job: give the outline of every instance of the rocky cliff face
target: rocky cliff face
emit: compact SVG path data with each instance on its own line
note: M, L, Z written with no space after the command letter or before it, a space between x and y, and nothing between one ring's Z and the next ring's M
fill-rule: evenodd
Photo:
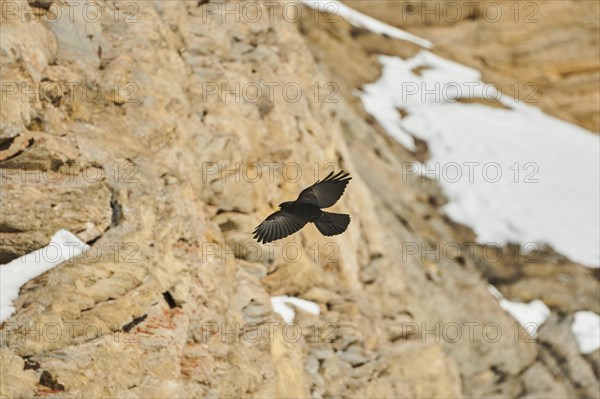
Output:
M0 155L2 174L0 252L4 262L46 245L56 229L67 228L93 247L87 254L64 264L25 284L15 305L17 312L2 325L1 396L148 397L370 397L597 396L598 351L587 359L580 356L569 328L573 309L565 305L580 286L556 283L554 314L532 341L485 288L493 273L506 292L531 292L512 283L545 278L534 267L521 271L522 261L488 261L478 246L469 255L447 244L473 241L471 231L450 221L438 208L446 201L436 183L403 173L403 165L419 158L388 138L351 96L351 90L376 77L379 65L346 22L325 23L306 10L302 18L283 18L286 3L249 9L225 18L221 11L236 5L201 1L101 3L94 7L2 0L1 73L3 88ZM348 170L354 178L336 209L352 214L352 223L344 235L325 239L312 226L274 246L257 246L249 233L279 203L294 196L333 167ZM589 286L577 309L598 310L597 282L592 272L550 254L542 262ZM271 310L271 295L295 296L318 303L320 315L298 311L292 328ZM393 41L396 51L413 52L413 46ZM418 255L407 256L407 242L420 248ZM422 248L431 249L438 257L421 257Z

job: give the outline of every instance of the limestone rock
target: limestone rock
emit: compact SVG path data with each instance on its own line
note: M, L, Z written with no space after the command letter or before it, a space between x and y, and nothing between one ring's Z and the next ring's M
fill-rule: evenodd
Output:
M257 20L223 21L218 9L234 2L137 2L116 17L113 3L95 3L100 17L94 23L83 19L78 5L73 24L61 19L56 25L2 14L2 82L77 82L34 100L10 100L3 106L0 139L2 256L9 260L43 246L57 228L69 229L91 245L90 251L26 283L15 303L16 313L0 326L1 390L3 397L59 396L80 397L448 397L518 396L543 392L589 393L596 387L590 368L566 374L567 383L553 379L560 353L531 342L486 290L487 282L473 259L458 256L433 261L406 255L406 244L441 243L461 240L472 232L446 219L439 207L445 200L436 184L402 176L401 164L417 158L392 140L362 110L351 92L379 74L377 62L347 23L323 25L304 19L290 22L281 15L283 4L254 3L262 12ZM250 231L283 200L290 199L332 168L343 168L353 175L349 193L334 208L352 214L352 222L344 235L324 239L312 225L274 245L256 246ZM293 295L318 303L320 315L297 312L294 324L286 325L271 309L270 296ZM266 83L288 84L302 94L296 99L276 88L271 97L252 97L247 93ZM323 102L314 88L330 81L340 86L333 102ZM589 364L568 345L568 367ZM408 54L417 49L381 38L379 42ZM55 3L30 2L39 12L52 13ZM562 338L573 341L564 324L558 323ZM527 385L523 379L532 374L541 387ZM13 2L30 11L27 1ZM560 342L543 338L552 348Z

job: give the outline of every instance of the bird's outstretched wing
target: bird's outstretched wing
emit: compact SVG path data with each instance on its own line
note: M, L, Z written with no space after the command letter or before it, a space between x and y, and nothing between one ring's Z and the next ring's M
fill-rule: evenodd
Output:
M265 244L288 236L300 230L309 221L285 211L277 211L266 218L262 223L257 226L253 232L256 240Z
M320 208L326 208L330 207L336 203L342 195L348 183L352 179L348 174L342 170L336 174L332 172L322 180L318 181L311 186L303 190L298 197L297 202L305 203L314 205Z

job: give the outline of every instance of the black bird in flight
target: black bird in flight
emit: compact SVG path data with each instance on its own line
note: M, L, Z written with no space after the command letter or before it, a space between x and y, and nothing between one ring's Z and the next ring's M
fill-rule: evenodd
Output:
M351 179L348 173L341 171L336 174L332 171L328 176L302 191L296 201L283 202L279 205L280 210L268 216L253 232L256 240L265 244L288 236L302 229L307 223L312 222L324 236L333 236L343 233L346 229L350 222L350 216L346 214L340 214L322 211L321 209L331 207L341 198L348 183Z

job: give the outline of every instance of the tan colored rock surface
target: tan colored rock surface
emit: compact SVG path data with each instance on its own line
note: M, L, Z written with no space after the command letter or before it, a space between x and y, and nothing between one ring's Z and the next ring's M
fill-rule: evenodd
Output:
M10 16L2 21L1 61L3 82L76 82L39 100L11 100L13 109L2 115L2 227L2 255L9 260L44 245L55 228L68 228L93 246L87 254L61 265L24 285L15 304L17 312L1 326L2 375L0 389L2 397L58 396L81 397L461 397L536 395L551 391L571 394L593 388L588 374L568 374L569 384L558 381L551 350L542 362L543 347L530 342L489 293L474 260L458 256L433 261L404 255L407 243L437 245L462 239L469 232L448 220L437 208L445 201L435 183L403 178L401 164L415 157L387 137L361 110L350 91L378 74L378 66L352 38L349 25L315 25L282 19L280 6L274 8L276 19L222 21L218 3L138 2L115 18L114 9L102 2L99 22L61 20L51 25ZM251 230L285 198L291 198L325 172L329 163L352 172L351 188L335 208L352 214L352 223L344 235L325 239L311 226L273 246L259 246L251 241ZM297 310L296 326L286 327L270 306L272 295L292 295L316 302L322 312L317 316ZM276 89L273 96L252 97L236 89L235 82L248 89L270 82L302 89L299 100ZM58 180L36 184L15 179L41 167ZM336 102L325 102L314 86L337 82ZM342 52L352 49L343 69L330 50L336 41ZM583 361L570 347L569 358L574 366ZM393 44L407 53L415 49L397 42ZM285 253L285 248L300 249L298 256ZM541 383L526 384L525 373ZM32 207L22 206L25 197L32 199ZM99 178L90 179L88 173L101 171ZM24 0L17 5L31 10Z

